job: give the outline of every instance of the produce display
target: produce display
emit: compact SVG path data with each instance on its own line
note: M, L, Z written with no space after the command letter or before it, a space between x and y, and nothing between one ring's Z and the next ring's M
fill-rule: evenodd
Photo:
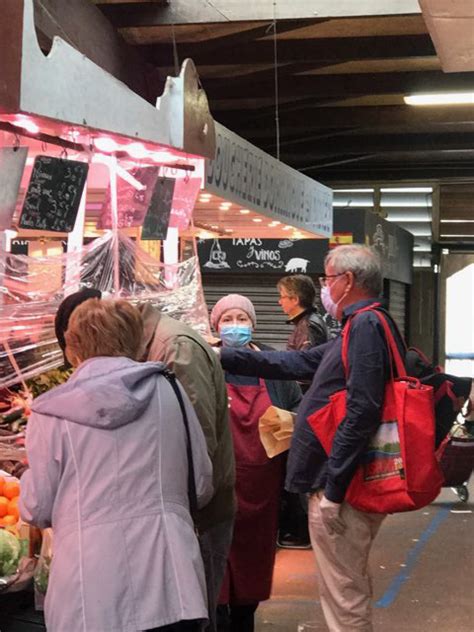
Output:
M3 476L0 476L0 527L15 526L19 519L18 503L20 491L19 482L6 480Z
M0 593L26 589L34 579L35 593L35 602L38 609L42 609L42 601L46 592L52 555L51 550L51 533L46 538L47 542L42 544L42 536L40 530L21 521L18 504L20 493L20 477L28 467L24 443L26 428L30 414L30 405L32 399L67 380L71 372L59 369L54 369L27 381L25 386L0 390ZM37 595L41 596L36 604Z
M19 539L16 537L6 529L0 529L0 577L7 577L13 574L17 569L20 560L21 552L21 545Z

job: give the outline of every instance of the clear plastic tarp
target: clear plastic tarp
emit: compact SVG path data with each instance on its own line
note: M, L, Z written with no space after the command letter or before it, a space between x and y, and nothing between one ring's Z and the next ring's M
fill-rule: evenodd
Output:
M116 298L123 298L133 302L148 301L165 313L187 323L201 333L209 333L208 313L202 290L198 260L195 256L174 265L166 265L150 256L134 241L119 232L110 231L78 251L57 256L35 257L0 252L0 387L5 387L29 378L62 364L62 355L56 340L54 329L54 317L59 304L67 295L82 288L96 288Z

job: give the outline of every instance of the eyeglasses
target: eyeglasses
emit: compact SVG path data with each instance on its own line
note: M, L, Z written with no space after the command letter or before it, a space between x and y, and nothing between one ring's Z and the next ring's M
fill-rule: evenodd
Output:
M342 272L344 273L340 273L332 275L328 275L320 276L319 279L320 284L323 288L327 286L327 280L329 279L338 277L346 274L346 272Z
M295 297L288 295L284 295L280 294L279 298L282 299L291 299Z

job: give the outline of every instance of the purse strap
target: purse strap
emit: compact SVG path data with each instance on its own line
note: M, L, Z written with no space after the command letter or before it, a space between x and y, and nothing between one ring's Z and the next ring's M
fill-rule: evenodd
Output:
M174 373L168 369L164 369L163 374L173 389L178 400L181 411L186 433L186 446L188 465L188 493L190 512L194 520L198 508L195 477L191 440L189 427L189 423L182 395L177 383Z
M378 308L382 305L379 303L374 303L357 311L349 317L342 333L342 360L346 376L348 375L348 358L349 334L353 318L358 314L369 311L374 313L377 316L383 327L388 348L390 360L391 371L394 363L399 378L406 375L405 365L390 327L384 314ZM393 323L402 341L403 339L395 323Z

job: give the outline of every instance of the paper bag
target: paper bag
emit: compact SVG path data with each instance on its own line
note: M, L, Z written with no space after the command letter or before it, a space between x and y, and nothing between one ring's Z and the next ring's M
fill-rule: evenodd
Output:
M296 414L271 405L259 419L259 431L262 444L269 458L272 458L288 450L290 445Z

